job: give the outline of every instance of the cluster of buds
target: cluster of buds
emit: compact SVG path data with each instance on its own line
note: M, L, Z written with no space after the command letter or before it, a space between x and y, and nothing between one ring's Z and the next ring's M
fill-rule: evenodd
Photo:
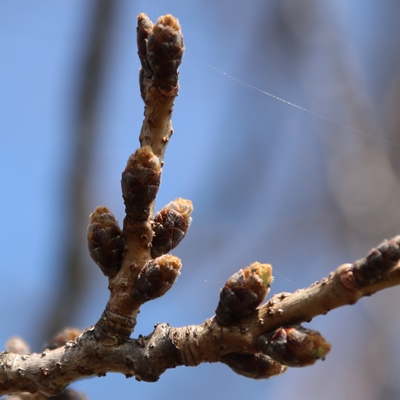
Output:
M273 281L271 265L255 262L248 267L232 275L221 290L220 295L220 300L216 312L216 318L219 325L224 326L228 325L241 318L251 313L262 303L269 291L271 282Z
M182 60L184 49L183 38L178 21L172 15L167 15L160 17L154 25L145 14L140 14L138 18L137 36L138 52L142 67L140 71L140 80L142 98L145 99L143 84L143 79L151 78L155 85L161 88L175 87L178 83L178 68Z
M285 372L288 367L298 367L310 365L320 359L324 359L326 355L330 350L330 345L318 332L298 326L286 326L275 330L271 333L262 335L256 339L255 345L259 353L247 354L231 353L223 357L222 361L238 374L255 379L265 379ZM272 267L268 264L262 264L257 262L231 276L220 291L220 300L216 312L216 320L219 325L224 326L236 323L240 319L256 310L268 293L273 280L272 273Z
M143 14L139 14L137 31L138 52L141 63L140 80L141 95L146 104L145 119L140 136L141 148L130 157L122 176L122 190L126 214L123 234L111 212L105 207L98 207L90 217L88 232L88 243L91 256L107 277L116 278L110 281L110 288L126 288L126 296L115 296L115 301L99 322L98 330L102 333L115 328L119 323L118 307L125 313L127 306L120 301L126 298L130 308L135 308L121 326L120 338L129 337L134 326L139 306L143 303L163 296L172 286L180 273L181 261L168 253L178 245L185 236L191 224L192 202L179 198L167 205L153 217L155 199L160 186L162 161L166 144L173 132L170 120L174 98L178 89L178 67L181 63L184 47L182 34L178 21L170 15L163 16L154 24ZM284 326L270 333L257 337L253 343L255 353L244 354L235 352L223 355L221 361L238 374L254 379L265 379L285 372L287 368L310 365L319 359L323 359L330 350L330 346L319 333L299 326ZM255 312L268 294L273 279L271 265L256 262L232 275L221 290L215 318L216 324L229 329L243 318ZM373 262L379 264L378 271L385 271L392 266L400 251L399 242L386 242L379 248L370 253L366 259L354 264L354 273L362 275L366 264ZM53 341L57 347L70 337L80 332L66 331ZM128 261L119 275L124 251ZM130 281L128 275L136 268ZM115 292L111 289L111 303ZM372 280L370 275L363 280ZM115 321L110 320L118 315Z

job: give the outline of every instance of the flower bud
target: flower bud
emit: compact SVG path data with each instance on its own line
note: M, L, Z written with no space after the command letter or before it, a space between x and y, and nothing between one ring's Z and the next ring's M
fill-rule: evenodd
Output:
M280 328L269 334L260 336L256 341L257 348L263 353L271 357L280 363L292 367L301 367L311 365L315 363L319 358L323 360L330 350L331 346L322 336L319 332L305 328L301 326L289 326Z
M267 379L273 376L284 373L288 367L282 365L268 356L260 353L250 354L231 353L224 356L221 361L223 363L230 367L235 373L253 379Z
M144 302L152 300L162 296L171 288L176 279L180 275L181 261L177 257L170 255L165 255L163 256L149 261L141 271L138 276L135 286L132 293L132 297L138 301Z
M89 252L92 258L102 271L105 276L112 277L117 274L121 266L122 256L124 249L124 239L118 223L113 215L107 207L97 207L94 212L90 215L90 220L87 235Z
M123 197L126 209L126 213L132 220L144 221L150 216L150 205L155 199L159 188L161 177L161 166L158 157L153 154L150 146L144 146L136 151L129 159L126 168L122 175L122 187Z
M378 246L370 251L365 258L359 260L354 263L352 268L355 279L354 285L357 289L372 284L377 279L389 271L397 265L400 259L400 236L397 236L389 240L385 240Z
M82 331L77 328L71 327L67 327L58 333L46 344L45 348L51 350L58 348L65 345L68 342L72 341L78 337L82 332Z
M14 336L7 340L5 347L6 350L17 354L23 355L29 353L30 353L30 347L26 341L20 337L16 336Z
M183 37L178 20L169 14L158 18L147 38L147 59L153 74L152 78L155 84L160 86L162 89L177 85L178 81L178 68L181 63L184 49Z
M218 323L223 326L230 324L248 314L252 313L264 300L270 289L270 284L273 280L272 273L272 265L255 262L248 267L232 275L221 290L220 295L220 300L216 312L216 318Z
M152 75L152 71L149 65L147 58L147 43L148 37L151 32L153 28L153 24L146 14L142 13L138 15L137 36L137 40L138 54L141 64L139 75L140 92L143 100L145 99L144 79L149 79Z
M147 15L143 13L138 15L137 35L137 39L138 55L140 60L142 64L142 68L149 69L147 58L147 42L149 34L151 34L154 25Z
M192 219L191 214L193 207L191 201L179 198L164 207L154 218L153 227L154 234L152 242L151 254L153 258L155 258L167 253L177 246L185 236L189 228Z

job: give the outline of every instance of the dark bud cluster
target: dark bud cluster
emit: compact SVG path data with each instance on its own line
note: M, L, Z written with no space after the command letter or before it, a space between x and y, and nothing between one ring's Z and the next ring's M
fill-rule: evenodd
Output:
M124 238L117 222L110 210L106 207L97 207L94 212L90 215L90 220L88 228L87 236L89 252L92 258L102 271L104 275L111 278L117 274L121 266L122 255L124 250Z
M177 246L185 236L189 228L192 219L191 215L193 208L191 201L179 198L164 207L161 211L156 214L153 223L153 230L154 234L152 242L151 255L154 258L158 257L169 252Z
M325 340L319 332L305 328L301 326L289 326L282 327L269 334L260 336L256 341L258 350L284 365L292 367L301 367L314 364L318 359L324 359L329 352L331 347L329 343Z
M220 325L225 326L253 312L264 300L270 289L270 285L273 279L272 274L272 265L255 262L248 267L232 275L221 290L220 295L220 300L216 312L216 317L217 321Z

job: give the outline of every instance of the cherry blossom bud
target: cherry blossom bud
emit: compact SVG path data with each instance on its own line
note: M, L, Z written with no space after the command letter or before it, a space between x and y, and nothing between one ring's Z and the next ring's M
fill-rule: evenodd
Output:
M158 18L147 38L147 59L153 74L152 78L156 85L161 83L162 88L169 86L176 86L178 82L178 68L182 60L184 49L183 37L178 20L169 14Z
M352 269L355 278L354 281L354 287L359 288L369 285L396 266L400 259L400 236L397 236L389 240L385 240L379 245L368 253L366 257L359 260L354 263Z
M256 341L257 348L263 353L271 357L280 363L292 367L301 367L314 364L318 359L324 359L330 350L331 346L322 336L319 332L305 328L301 326L289 326L280 328L269 334L260 336Z
M82 332L82 331L77 328L72 327L68 327L66 328L65 328L54 336L51 340L51 341L46 344L45 348L51 350L58 348L65 345L68 342L72 341L79 336Z
M150 216L150 205L155 199L159 188L161 177L161 166L158 157L154 155L150 146L144 146L136 151L129 159L126 168L122 175L122 187L123 197L126 209L127 216L134 220L144 221Z
M89 252L92 258L102 271L105 276L112 277L117 274L121 266L122 256L124 249L124 239L120 228L115 218L111 212L107 207L97 207L94 212L90 215L90 219L87 236Z
M191 221L191 213L193 209L191 201L179 198L164 207L154 218L153 227L154 234L152 242L151 254L153 258L155 258L167 253L177 246L185 236L189 228Z
M223 326L227 325L253 312L264 300L270 289L270 284L273 280L272 273L272 265L255 262L248 267L238 272L231 276L222 289L220 293L220 300L216 312L216 318L218 323Z
M171 288L176 279L180 275L181 261L177 257L170 255L166 255L149 261L139 274L134 288L132 293L132 297L137 300L143 302L152 300L162 296Z
M6 344L5 345L5 349L11 352L22 355L29 353L30 353L30 347L26 341L20 337L16 336L14 336L7 340Z

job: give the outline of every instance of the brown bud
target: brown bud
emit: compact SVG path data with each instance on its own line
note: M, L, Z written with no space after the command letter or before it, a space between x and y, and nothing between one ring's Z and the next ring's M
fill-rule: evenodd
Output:
M90 215L90 220L87 235L89 252L92 258L102 271L105 276L112 277L116 275L120 269L123 251L124 251L124 239L120 228L115 218L111 212L107 207L97 207L94 212Z
M30 347L26 341L20 337L16 336L9 339L8 339L5 345L5 349L11 352L22 355L29 353L30 353Z
M330 350L331 346L322 336L319 332L305 328L301 326L289 326L280 328L269 334L260 336L256 341L257 348L263 353L271 357L280 363L292 367L301 367L311 365L315 363L319 358L323 360Z
M82 333L82 331L77 328L71 327L67 327L58 333L46 344L45 348L51 350L58 348L65 345L67 342L72 341Z
M122 175L122 191L127 215L135 220L144 221L150 216L150 206L155 198L159 188L161 177L161 166L158 157L154 155L150 146L144 146L136 151L129 159L125 170Z
M268 356L260 353L250 354L231 353L224 356L221 361L223 363L230 367L235 373L253 379L267 379L273 376L284 373L288 367L282 365Z
M354 263L352 268L355 279L354 285L357 289L373 283L377 279L389 271L398 264L400 257L400 236L397 236L389 240L385 240L378 246L370 251L365 258L359 260Z
M135 286L132 293L132 297L138 301L142 302L152 300L162 296L170 289L178 276L180 274L181 262L177 257L170 255L165 255L163 256L149 261L141 271L138 276Z
M142 13L138 15L137 36L138 55L141 62L143 68L147 70L149 68L147 60L147 42L149 34L152 32L154 26L152 22L146 14Z
M154 84L162 89L166 89L177 86L178 80L178 68L182 60L184 50L183 35L178 20L169 14L159 17L147 39L147 59L150 67L153 73L152 77Z
M216 312L216 318L218 323L223 326L230 324L236 320L254 311L264 300L270 289L270 284L273 280L272 273L272 265L255 262L248 267L232 275L221 290L220 295L220 300Z
M154 218L153 227L154 234L152 242L151 254L153 258L155 258L167 253L177 246L185 236L189 228L192 219L191 214L193 207L191 201L179 198L164 207Z
M149 65L147 58L147 39L153 28L153 24L146 14L142 13L138 15L137 38L138 54L141 64L139 76L140 91L143 100L145 100L145 96L144 79L148 79L152 77L152 71Z

